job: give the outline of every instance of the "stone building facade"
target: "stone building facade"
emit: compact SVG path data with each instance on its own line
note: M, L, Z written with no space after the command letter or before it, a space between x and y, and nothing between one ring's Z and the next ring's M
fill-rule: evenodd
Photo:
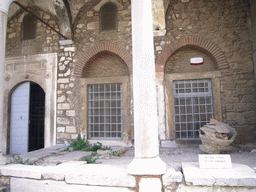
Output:
M4 98L5 104L2 149L2 153L10 153L10 147L12 143L11 129L15 129L12 124L12 95L16 88L25 82L33 82L42 87L46 95L44 123L44 147L67 143L74 139L80 134L92 141L100 141L108 145L119 145L132 146L134 137L133 95L132 33L131 0L93 0L65 1L56 8L56 4L47 8L39 2L37 3L28 0L18 1L25 10L13 2L10 7L7 25L6 45L5 84ZM198 128L213 118L226 123L235 128L238 133L235 143L244 144L256 141L256 116L255 79L252 55L252 26L250 6L248 2L240 0L176 0L174 1L162 1L162 8L157 4L153 7L154 17L154 46L155 54L159 136L163 146L168 146L172 143L198 140ZM25 16L32 13L35 18L36 31L34 39L24 39L23 34L27 31L24 27ZM104 6L112 6L115 19L107 23L112 29L104 30ZM203 58L203 65L191 65L190 59L196 57ZM64 7L69 7L69 11L64 11ZM160 13L164 13L160 18Z

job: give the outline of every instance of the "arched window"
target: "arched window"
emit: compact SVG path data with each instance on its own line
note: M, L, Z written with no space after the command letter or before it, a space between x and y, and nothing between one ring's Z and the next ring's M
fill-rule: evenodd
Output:
M103 31L108 30L112 30L116 29L117 25L117 6L113 3L110 2L103 5L100 11L100 30Z
M22 40L24 40L35 39L36 35L36 19L33 15L29 14L28 14L24 17L22 25Z

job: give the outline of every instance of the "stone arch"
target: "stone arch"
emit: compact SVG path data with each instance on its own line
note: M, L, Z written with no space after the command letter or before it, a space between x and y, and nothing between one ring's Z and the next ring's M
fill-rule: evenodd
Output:
M38 75L36 74L28 73L24 74L26 73L19 75L15 77L6 84L5 93L5 99L8 99L8 96L21 84L28 81L36 83L40 86L41 86L45 93L47 92L46 87L46 85L45 78Z
M95 11L100 11L101 7L106 3L110 2L114 3L117 7L117 10L119 10L123 9L122 3L121 5L118 1L119 0L103 0L99 2L94 8Z
M159 72L164 72L165 67L166 63L170 56L174 54L178 51L188 48L192 48L193 49L201 52L205 54L210 57L218 69L224 69L229 68L229 66L226 58L224 54L220 49L219 47L212 43L212 42L197 36L187 36L185 37L180 39L173 42L169 45L164 46L163 50L157 58L156 61L156 71Z
M129 74L132 74L132 57L130 53L125 50L127 49L125 49L120 46L116 44L110 43L104 43L97 45L84 52L78 59L78 61L75 67L74 74L75 77L81 77L84 68L88 63L89 60L94 56L99 53L103 51L106 51L111 52L119 56L127 65L129 70Z
M54 114L54 112L50 110L51 102L51 97L52 91L51 89L47 89L46 80L45 78L39 75L31 73L25 73L27 74L22 74L15 77L10 80L6 85L4 92L4 127L3 132L2 151L5 155L6 154L8 150L8 131L10 127L9 123L10 119L9 115L10 111L10 101L11 95L16 88L20 85L25 82L33 82L37 84L42 88L45 93L45 139L44 143L45 147L48 147L52 145L51 141L53 141L54 136L53 132L54 132L52 125L51 118Z
M90 78L103 77L124 76L129 76L129 70L127 64L117 55L111 52L107 51L102 51L95 55L88 61L83 70L81 76L81 78Z

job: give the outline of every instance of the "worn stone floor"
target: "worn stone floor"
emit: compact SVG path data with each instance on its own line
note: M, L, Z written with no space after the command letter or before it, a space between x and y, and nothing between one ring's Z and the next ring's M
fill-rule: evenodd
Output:
M29 164L46 166L49 165L57 165L63 163L63 162L81 160L82 156L83 157L91 154L93 152L78 151L68 152L63 150L67 147L66 146L60 145L43 149L35 151L20 155L19 156L23 162L28 160ZM189 147L163 148L160 148L160 156L162 160L166 163L168 168L172 168L176 170L181 170L181 162L198 162L198 154L205 154L199 148L198 146L191 146ZM232 163L237 163L247 165L255 170L256 166L256 144L250 144L252 145L240 146L230 146L225 149L220 153L225 154L230 154ZM117 151L113 154L119 154L117 155L112 155L106 154L100 155L96 162L97 163L105 164L114 165L118 167L127 167L134 157L134 148L127 148L116 146L112 146L112 151ZM8 163L13 163L13 158L11 155L7 155L8 159Z

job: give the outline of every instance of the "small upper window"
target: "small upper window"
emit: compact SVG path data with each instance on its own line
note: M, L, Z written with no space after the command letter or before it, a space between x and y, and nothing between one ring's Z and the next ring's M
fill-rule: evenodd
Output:
M116 29L117 25L117 6L113 3L105 3L107 4L103 5L100 11L100 17L101 22L100 27L101 31L109 30L113 30Z
M29 14L28 14L24 17L22 25L22 39L25 40L35 39L36 35L36 19L33 15Z

